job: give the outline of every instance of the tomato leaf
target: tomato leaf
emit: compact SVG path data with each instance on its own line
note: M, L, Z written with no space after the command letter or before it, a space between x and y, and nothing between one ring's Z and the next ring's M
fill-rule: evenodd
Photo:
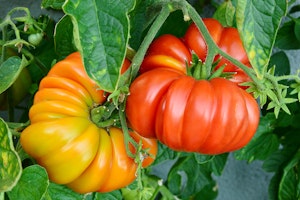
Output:
M55 51L59 58L59 60L63 59L68 55L76 51L76 49L73 42L73 25L70 16L66 15L60 19L56 25L54 38L55 46Z
M59 10L63 9L62 8L63 3L64 5L65 0L43 0L41 4L42 8L48 9L46 8L51 8Z
M213 16L213 18L217 19L222 25L226 27L227 26L232 27L234 24L235 11L235 7L233 6L231 1L225 1L219 6Z
M237 27L239 31L245 48L252 66L256 73L259 78L262 78L266 72L269 60L271 55L275 40L282 18L286 14L287 8L287 0L266 0L262 1L244 0L240 0L237 4L236 14L237 22Z
M168 187L171 192L175 195L184 199L189 197L193 194L200 192L208 185L215 185L215 184L211 176L211 172L206 170L203 166L198 164L193 155L180 158L171 170L168 176ZM210 192L217 192L211 189Z
M117 200L122 199L122 195L120 191L121 190L117 190L107 193L96 193L94 200L103 200L101 199L110 200Z
M276 123L275 117L273 113L271 113L260 119L260 123L258 129L256 133L248 145L234 153L236 159L241 160L246 160L249 162L251 162L256 159L263 160L265 159L278 149L279 145L279 140L277 136L273 133L274 128L274 124Z
M300 18L299 18L295 20L295 27L294 32L296 37L299 42L300 40Z
M16 56L12 56L14 57L10 57L5 61L1 64L0 69L0 78L1 82L0 87L0 93L4 92L7 89L12 85L19 75L23 68L23 67L27 65L27 61L25 57L22 59Z
M129 37L129 25L128 12L134 7L134 1L132 0L123 1L119 0L112 1L108 0L67 0L63 7L64 12L70 16L71 16L74 28L75 45L83 56L83 61L88 74L91 78L97 82L102 89L109 92L113 92L117 88L120 76L120 70L126 54L126 49Z
M295 28L296 24L295 21L289 21L285 23L284 23L282 27L279 29L278 34L276 40L275 46L281 49L288 50L295 49L299 49L300 47L300 42L297 38L295 34Z
M10 191L17 183L20 178L22 172L22 168L21 161L13 145L12 136L10 131L7 125L1 117L0 120L0 192Z
M49 184L48 176L46 170L40 166L38 165L32 165L24 169L21 177L17 185L9 192L8 193L9 198L11 199L34 200L39 200L43 198Z
M153 5L157 0L146 0L148 1L140 0L136 0L136 4L134 9L130 14L130 19L131 27L130 34L131 36L129 40L130 45L133 49L137 50L141 43L145 34L145 30L149 27L155 17L159 13L160 9L156 9Z
M228 155L228 153L224 153L224 154L217 155L213 157L213 159L209 162L208 162L203 165L206 169L210 171L214 174L218 176L221 176L227 161Z
M285 52L284 51L281 51L274 53L271 57L269 64L269 68L275 66L275 75L279 75L278 76L282 75L286 75L290 74L290 66L289 59Z
M300 197L300 181L299 177L300 173L298 169L299 169L300 163L300 151L298 151L294 156L292 160L289 163L284 169L283 175L279 186L279 190L278 194L279 200L290 200L299 199Z
M63 185L61 185L50 182L50 183L47 190L47 194L46 195L51 198L49 199L55 200L64 199L81 200L86 199L82 197L84 196L83 195L76 193L70 189Z

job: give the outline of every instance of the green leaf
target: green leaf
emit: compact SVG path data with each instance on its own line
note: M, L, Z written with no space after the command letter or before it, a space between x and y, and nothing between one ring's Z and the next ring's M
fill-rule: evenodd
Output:
M292 200L299 199L300 197L300 181L299 177L300 173L299 171L300 163L300 151L298 151L293 158L289 163L284 169L284 171L279 187L279 192L278 197L279 195L279 200Z
M211 200L215 200L217 198L218 192L217 187L215 183L211 183L211 184L206 185L201 191L197 193L193 199L198 200L196 199Z
M290 74L290 66L289 59L285 52L284 51L280 51L275 53L271 56L271 58L269 64L269 68L275 66L275 75L286 75Z
M207 170L212 172L216 175L221 175L225 166L227 160L228 154L222 154L214 156L198 154L196 153L194 154L196 162L206 168Z
M43 0L41 4L41 7L47 9L47 8L51 8L59 10L63 9L62 8L63 3L64 5L65 0Z
M275 40L277 32L279 28L282 18L286 14L287 6L287 0L266 0L262 1L244 0L240 0L237 4L236 14L237 20L237 26L239 31L245 48L251 64L256 73L259 78L262 78L267 69L268 63L271 55Z
M20 178L22 172L22 168L21 161L13 146L12 136L10 131L7 125L1 117L0 120L0 192L10 191L17 183Z
M278 200L278 188L281 176L281 173L277 172L271 179L269 183L268 194L269 192L269 200Z
M285 23L284 24L279 30L276 39L275 46L281 49L287 50L298 49L300 48L300 41L298 41L294 31L295 29L295 21L289 21Z
M228 155L228 153L224 153L226 154L221 154L214 157L214 159L209 162L205 164L209 170L210 171L212 171L215 175L220 176L221 176L227 161Z
M215 184L211 176L211 172L207 172L203 166L196 163L195 157L191 155L192 156L187 156L180 159L178 161L171 170L168 177L168 187L171 192L175 195L184 199L185 199L189 197L193 194L200 192L205 187L208 185L215 185Z
M52 200L59 200L63 199L70 200L84 200L83 195L76 193L67 187L66 186L57 184L50 182L49 186L48 187L47 193L45 196ZM47 200L47 198L44 199Z
M300 40L300 18L299 18L295 20L295 24L294 31L296 37L299 42Z
M240 150L236 151L234 154L236 159L241 160L248 160L246 161L251 162L254 160L263 160L265 159L279 148L279 140L277 136L273 133L274 127L275 129L274 124L276 123L276 119L273 113L270 113L260 119L260 123L255 135L254 136L247 146L246 146Z
M8 192L8 195L11 200L15 200L19 199L26 200L39 200L43 198L46 192L49 182L47 173L45 169L38 165L32 165L24 169L21 177L18 183L13 189L12 191Z
M14 82L17 78L22 70L25 64L25 57L23 60L16 56L12 56L14 57L9 57L6 61L1 64L0 69L0 78L1 82L0 87L0 94L10 87Z
M189 25L190 24L185 21L184 22L184 17L182 11L180 10L178 10L171 13L170 14L160 29L158 35L169 34L171 34L175 36L180 37L184 36L185 33Z
M198 164L203 164L207 163L211 161L216 157L214 156L202 154L194 153L195 159L196 160Z
M169 160L173 160L177 158L179 153L175 151L174 151L166 146L160 143L158 143L159 146L157 155L155 160L153 164L154 166L156 163L160 163L162 161Z
M70 16L73 22L74 30L75 45L83 57L83 61L88 74L91 78L97 82L102 89L108 92L113 92L118 86L121 66L126 54L126 48L128 43L129 33L129 25L128 12L134 7L134 0L128 0L127 1L117 0L113 1L109 0L67 0L63 7L64 12Z
M161 7L158 7L154 6L157 2L159 0L146 0L148 1L142 0L136 0L136 4L134 9L131 11L130 16L130 22L131 26L130 33L131 36L129 40L129 43L132 48L136 50L138 49L142 41L145 36L146 32L156 16L157 16L161 9Z
M59 58L59 60L63 59L64 58L73 52L77 51L76 50L76 47L74 46L73 37L73 26L72 21L70 16L66 15L60 19L56 25L54 38L55 46L55 51Z
M213 18L217 19L223 26L227 27L227 26L231 27L233 26L235 21L234 22L235 12L235 7L233 6L231 1L225 1L219 6L213 16Z
M96 193L94 200L118 200L122 199L122 195L120 191L121 190L117 190L107 193Z

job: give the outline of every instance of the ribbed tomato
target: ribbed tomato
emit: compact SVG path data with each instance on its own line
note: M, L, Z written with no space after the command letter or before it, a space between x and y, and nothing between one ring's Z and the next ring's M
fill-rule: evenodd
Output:
M137 163L130 157L126 153L123 133L120 128L114 127L100 128L92 121L91 110L96 107L102 105L106 100L104 93L94 81L88 77L83 65L80 54L76 52L54 65L46 76L40 82L39 89L34 98L34 103L30 110L29 115L31 124L22 132L20 140L21 144L25 151L37 161L37 163L46 168L50 179L54 182L60 184L65 184L76 192L85 193L97 191L102 192L107 192L124 187L131 183L136 177ZM149 153L154 156L144 159L143 166L146 167L152 163L157 151L157 147L156 140L144 138L134 132L130 132L136 142L142 141L143 149L149 149ZM131 145L131 152L136 151Z
M215 78L211 80L197 80L192 77L188 76L177 70L172 69L158 68L144 73L137 77L132 83L130 87L130 94L127 100L126 113L131 127L145 137L152 138L156 138L169 147L179 151L196 152L208 154L218 154L233 151L239 149L247 144L255 134L259 121L260 114L258 105L253 97L230 81L223 78Z

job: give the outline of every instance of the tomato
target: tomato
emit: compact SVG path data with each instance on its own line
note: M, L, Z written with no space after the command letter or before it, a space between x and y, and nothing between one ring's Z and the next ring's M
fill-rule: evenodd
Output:
M152 42L148 49L147 54L140 68L140 73L143 73L154 68L173 68L186 73L186 66L191 62L192 58L191 53L184 43L178 38L170 34L166 34L159 37Z
M184 73L187 73L187 67L191 67L192 55L194 52L203 63L205 61L207 54L207 45L201 33L195 24L193 22L188 28L182 39L176 37L172 35L168 34L160 36L153 41L149 48L142 64L139 72L142 73L149 70L157 68L169 68L176 69ZM212 38L216 43L220 49L247 66L251 67L251 66L236 28L228 27L224 27L216 20L212 18L207 18L203 20ZM230 80L238 85L241 83L251 81L250 77L247 74L227 60L219 55L216 55L215 60L218 64L215 69L216 70L221 66L225 65L224 72L230 72L233 74ZM239 86L244 89L247 87Z
M250 67L250 63L248 59L247 54L244 48L237 29L230 27L224 27L216 20L212 18L207 18L202 20L207 28L211 36L215 42L219 47L223 51L240 62ZM201 33L194 23L192 23L187 30L183 38L184 41L190 49L190 50L195 52L198 56L200 60L205 61L207 53L207 46ZM230 72L234 73L232 78L233 82L239 84L245 82L251 81L250 77L237 67L227 60L219 55L216 55L215 61L220 60L216 68L217 70L220 66L225 65L224 72ZM238 75L238 78L234 77Z
M40 82L39 89L35 95L33 105L30 109L29 116L31 124L21 133L20 141L24 150L42 166L47 170L50 180L56 183L66 185L78 193L99 192L107 192L124 187L131 183L136 177L137 164L132 158L127 155L125 148L123 131L119 128L115 127L100 128L92 121L91 110L96 107L101 105L106 102L106 95L93 80L89 78L85 70L79 53L75 52L53 66L47 75ZM157 145L156 140L144 138L135 132L131 132L133 139L138 142L141 140L143 149L149 149L149 153L154 157L147 157L142 164L145 168L152 163L157 151ZM130 150L134 153L135 149L131 146Z
M38 46L41 42L43 38L44 34L42 33L32 33L34 34L30 34L28 37L28 39L29 43L30 43L35 46Z
M11 85L9 89L0 94L0 110L6 110L8 107L8 103L10 102L12 106L15 106L19 104L28 94L29 89L32 83L31 77L29 72L27 68L24 68L20 73L18 77L15 82ZM8 100L8 95L11 95L11 101Z
M177 70L173 69L157 68L144 73L137 77L132 83L130 87L130 94L127 100L126 113L130 126L142 136L150 138L156 138L164 144L172 149L179 151L204 153L213 155L233 151L239 149L247 144L255 134L259 121L260 114L258 105L254 98L244 90L238 87L229 80L222 78L215 78L209 81L205 80L197 80L190 76L188 76Z

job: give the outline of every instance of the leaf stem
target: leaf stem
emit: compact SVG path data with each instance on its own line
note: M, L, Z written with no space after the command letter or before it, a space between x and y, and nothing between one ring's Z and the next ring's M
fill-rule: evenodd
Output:
M174 0L174 4L176 1L176 4L181 4L180 9L181 7L184 13L187 9L187 11L191 18L198 28L207 44L207 56L205 61L204 64L206 68L207 72L207 74L211 74L213 64L215 56L218 54L225 58L232 63L243 70L256 84L259 88L264 88L264 86L261 82L257 77L253 69L250 68L246 66L234 58L233 58L229 55L219 48L211 36L202 19L199 15L197 11L186 1Z
M132 60L131 66L132 70L131 76L132 80L137 76L139 68L143 60L149 46L155 37L157 33L169 15L172 10L171 10L169 6L165 5L164 5L161 10L160 12L154 21L141 44L138 50Z
M126 102L126 101L122 103L119 110L119 115L122 129L124 136L124 141L127 155L130 157L135 159L138 155L139 153L137 150L135 154L134 154L130 151L129 146L131 143L135 149L138 149L139 144L130 136L129 131L126 120L125 111L124 113Z

